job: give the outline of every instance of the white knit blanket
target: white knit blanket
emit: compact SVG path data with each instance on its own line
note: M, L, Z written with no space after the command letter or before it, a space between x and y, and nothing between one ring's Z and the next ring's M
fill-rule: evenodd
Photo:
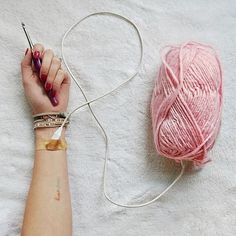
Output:
M110 196L118 202L131 204L148 200L164 189L178 173L179 169L177 164L157 156L153 145L149 105L154 81L160 64L160 49L167 44L177 44L190 40L211 44L218 52L222 63L224 79L224 106L221 132L213 149L209 154L212 160L201 171L187 171L175 187L157 202L147 207L136 209L125 209L110 204L104 197L102 190L102 173L104 161L104 140L88 109L84 108L73 115L67 132L69 173L73 212L73 236L186 236L190 235L197 236L231 236L236 235L236 112L235 92L236 88L236 0L202 0L196 1L156 0L95 0L16 1L12 0L6 1L0 2L0 56L0 101L1 120L0 177L0 236L16 236L20 234L26 198L31 179L34 149L34 140L30 110L25 98L21 81L20 62L28 45L19 20L26 24L34 42L42 42L47 48L51 48L61 57L60 45L62 37L68 27L89 13L100 11L110 11L124 15L137 24L144 38L144 60L139 75L124 88L92 105L108 134L110 142L110 157L108 173L108 186ZM121 20L107 16L90 18L74 30L65 43L65 53L70 65L90 99L100 95L122 82L132 73L138 62L139 52L138 38L131 26ZM79 90L72 81L68 112L84 102Z

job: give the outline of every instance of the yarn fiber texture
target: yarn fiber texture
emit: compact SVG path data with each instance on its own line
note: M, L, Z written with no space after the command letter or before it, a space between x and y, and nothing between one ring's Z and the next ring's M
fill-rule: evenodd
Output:
M151 111L154 141L157 152L161 155L179 162L183 160L191 161L195 165L200 166L209 161L207 154L214 144L220 129L222 108L222 71L220 62L214 49L210 46L195 42L188 42L179 46L170 46L168 52L162 54L162 61L155 84L151 101Z

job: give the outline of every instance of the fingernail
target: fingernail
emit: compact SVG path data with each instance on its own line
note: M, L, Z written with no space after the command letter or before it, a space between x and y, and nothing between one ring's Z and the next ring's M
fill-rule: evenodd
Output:
M44 83L45 82L47 78L48 77L44 74L41 75L41 79Z
M59 103L59 102L55 96L54 95L51 99L51 100L53 106L57 106Z
M56 91L54 89L52 92L52 97L55 97L56 95Z
M52 84L51 83L47 83L47 81L45 85L45 90L48 91L52 88Z
M38 51L34 51L33 56L36 60L37 59L40 57L40 52Z
M55 90L50 90L48 93L50 100L53 106L57 106L59 104L58 97L55 95L57 94Z
M25 52L25 56L28 52L29 48L27 48Z

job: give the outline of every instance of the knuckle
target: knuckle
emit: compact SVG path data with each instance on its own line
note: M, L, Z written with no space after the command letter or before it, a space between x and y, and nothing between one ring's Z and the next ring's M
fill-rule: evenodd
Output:
M43 75L47 75L48 73L48 69L49 69L47 65L42 64L40 71L40 74Z
M29 67L30 66L26 64L24 60L20 62L22 63L20 64L21 66L21 71L23 71Z
M64 72L65 76L65 80L66 79L68 84L70 85L71 83L71 78L67 72Z
M57 81L55 80L53 84L53 86L54 90L58 91L60 89L60 85L59 81Z
M50 49L46 49L44 52L44 56L47 55L45 56L50 55L54 55L53 51Z
M44 77L42 78L45 80L46 80L48 75L48 71L44 68L42 67L40 71L40 78Z
M69 76L67 79L67 84L70 85L71 85L71 80Z
M53 57L52 62L54 64L58 66L60 66L61 62L59 58L57 57Z
M64 75L64 71L60 69L59 69L57 73L57 75L53 83L53 86L55 90L59 90L62 82L63 82Z
M64 71L61 69L59 69L57 73L59 77L64 77L65 75Z
M54 79L49 73L46 80L46 82L47 82L52 84L54 80Z

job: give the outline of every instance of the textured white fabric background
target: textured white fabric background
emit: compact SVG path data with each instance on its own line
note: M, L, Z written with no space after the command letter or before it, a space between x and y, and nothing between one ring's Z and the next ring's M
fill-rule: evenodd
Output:
M93 108L107 130L110 140L109 191L113 198L122 203L133 203L148 200L170 183L179 169L173 162L157 157L153 145L149 109L149 105L153 84L160 62L159 49L168 44L176 44L191 40L212 44L219 53L222 63L224 75L224 107L221 133L210 155L213 161L209 163L201 171L187 172L174 188L157 202L144 208L134 209L119 208L106 201L102 193L102 173L104 153L104 141L87 108L72 116L70 126L67 132L69 173L73 210L74 236L142 236L207 235L231 236L236 235L236 128L235 124L236 114L235 92L236 88L236 1L232 0L223 1L219 0L182 1L172 0L126 0L102 0L32 1L28 0L18 1L2 1L0 3L1 10L0 15L0 87L1 134L0 139L0 236L15 236L20 234L24 208L32 173L34 142L30 109L25 99L21 82L20 61L28 44L16 16L26 23L35 43L40 42L53 49L60 57L60 44L62 36L69 26L87 14L97 11L112 11L126 16L137 24L144 38L144 62L138 77L118 92L94 104ZM90 98L97 96L118 84L131 74L138 61L139 47L137 37L131 26L116 18L98 16L87 21L77 28L67 39L65 52L70 64ZM81 94L72 81L69 111L83 102Z

